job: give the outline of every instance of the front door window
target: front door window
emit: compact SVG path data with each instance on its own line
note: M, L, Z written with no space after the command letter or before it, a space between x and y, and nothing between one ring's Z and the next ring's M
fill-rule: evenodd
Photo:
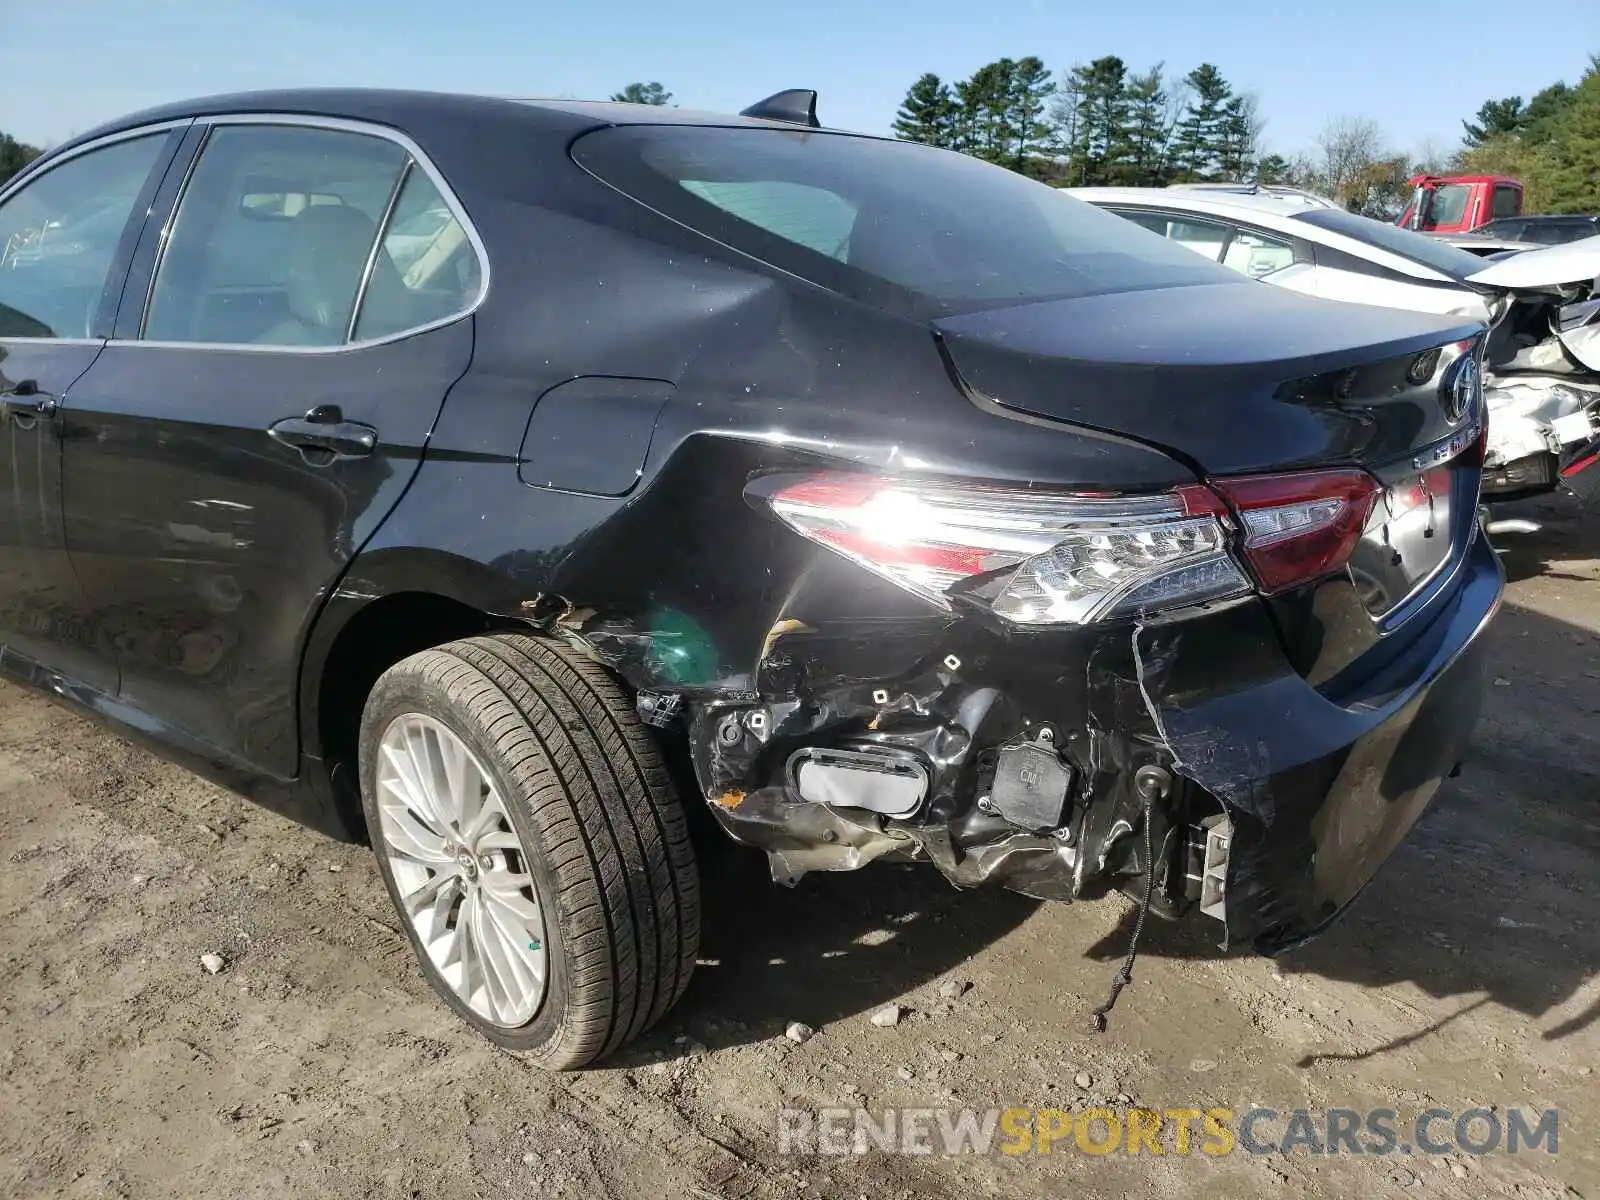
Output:
M159 133L119 142L66 159L23 185L0 206L0 337L89 338L116 252L137 199L166 143L167 134Z

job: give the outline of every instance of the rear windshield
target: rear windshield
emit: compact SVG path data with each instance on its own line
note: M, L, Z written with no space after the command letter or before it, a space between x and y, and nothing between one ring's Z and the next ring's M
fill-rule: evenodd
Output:
M634 126L599 130L578 140L573 155L585 169L648 207L738 250L831 290L893 310L928 317L1089 295L1212 283L1241 283L1236 275L1158 236L1044 185L961 154L916 145L833 133L721 127Z
M1295 219L1353 238L1433 269L1459 281L1484 269L1481 257L1424 234L1341 210L1321 209L1295 214Z

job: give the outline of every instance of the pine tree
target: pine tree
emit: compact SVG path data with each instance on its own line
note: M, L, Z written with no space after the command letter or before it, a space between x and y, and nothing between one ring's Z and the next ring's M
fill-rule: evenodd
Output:
M1050 134L1046 116L1046 104L1056 88L1042 60L1035 56L1027 56L1017 61L1011 77L1011 123L1015 130L1016 141L1013 168L1023 171L1031 158L1045 150Z
M1559 82L1542 90L1533 96L1523 114L1521 133L1525 141L1531 145L1538 145L1551 141L1562 117L1571 106L1576 96L1576 90L1563 82Z
M43 152L40 149L18 141L8 134L0 134L0 184L3 184Z
M1255 168L1254 180L1264 185L1285 184L1289 182L1294 169L1291 163L1276 153L1270 153L1261 157Z
M1013 86L1017 65L1013 59L1002 58L980 68L970 79L957 83L956 92L960 102L964 144L961 148L976 156L997 164L1011 165L1014 157L1014 144L1017 134L1013 101Z
M893 131L898 138L935 146L950 147L956 142L957 103L948 86L936 74L924 73L910 88L893 124Z
M1515 96L1497 100L1486 101L1479 109L1473 122L1463 121L1465 144L1470 147L1476 147L1497 136L1519 132L1525 123L1526 115L1521 97Z
M1571 97L1552 129L1548 143L1539 149L1549 212L1592 212L1600 210L1600 56L1596 56L1586 74L1571 92Z
M672 96L659 82L640 83L640 82L629 83L622 91L611 95L611 101L660 106L664 106L670 103Z
M1193 94L1175 134L1172 158L1178 177L1186 179L1208 179L1216 175L1225 144L1224 126L1227 106L1232 96L1232 89L1214 65L1205 62L1191 72L1184 80Z
M1258 131L1254 96L1235 95L1225 104L1219 127L1217 160L1220 177L1230 181L1241 181L1249 178L1253 170Z
M1081 144L1079 116L1082 98L1081 72L1083 64L1075 64L1070 68L1062 72L1060 82L1051 103L1048 119L1051 131L1048 144L1049 152L1063 162L1066 185L1078 185L1082 183L1084 164Z
M1147 72L1129 79L1126 86L1128 140L1130 147L1131 183L1141 186L1158 186L1163 180L1169 141L1172 131L1167 119L1168 97L1163 82L1163 64L1158 63Z
M1102 184L1121 181L1130 153L1125 63L1117 56L1106 56L1073 70L1080 93L1078 126L1079 149L1083 157L1083 181L1088 184Z

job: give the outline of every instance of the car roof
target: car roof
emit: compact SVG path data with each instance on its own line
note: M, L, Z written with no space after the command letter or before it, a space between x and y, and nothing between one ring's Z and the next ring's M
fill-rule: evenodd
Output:
M64 144L59 150L112 134L160 123L239 113L312 116L363 121L403 129L414 123L451 115L469 121L475 116L517 114L540 128L575 133L604 126L645 124L797 129L792 123L665 106L611 102L532 98L392 89L332 88L251 91L208 96L175 102L132 113L96 127ZM814 132L845 133L837 129Z

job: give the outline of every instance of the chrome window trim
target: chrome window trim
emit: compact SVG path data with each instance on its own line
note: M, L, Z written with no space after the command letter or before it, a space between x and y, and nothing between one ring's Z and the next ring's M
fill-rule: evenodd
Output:
M93 338L48 338L32 336L6 336L0 335L0 342L7 344L28 344L52 346L100 346L105 344L105 339Z
M210 128L202 126L198 144L190 155L184 169L173 204L157 234L154 257L149 278L138 314L138 339L123 339L130 342L142 339L155 293L156 284L166 252L169 239L174 227L177 213L182 197L186 194L198 163L205 150L210 138Z
M195 118L185 117L132 128L111 133L61 152L48 160L44 166L36 170L26 170L0 188L0 207L36 180L44 177L59 166L87 153L122 142L162 133L185 129L194 124ZM10 336L0 339L8 343L65 346L103 346L107 340L99 338L54 338L30 336ZM130 211L129 221L134 217Z
M174 130L187 128L195 123L196 118L185 117L132 128L111 133L38 160L44 164L36 170L31 166L0 189L0 206L9 201L13 195L59 166L82 155L113 144L159 133L169 133Z
M373 243L369 250L346 329L345 340L346 344L353 342L375 268L384 249L384 243L400 197L415 168L415 159L408 159L395 181L381 218L378 222Z
M254 126L267 125L322 129L383 138L405 150L411 161L400 173L403 180L413 168L420 168L434 185L452 215L464 231L480 266L480 286L472 301L458 311L433 321L376 338L349 340L359 316L370 268L364 276L345 343L328 346L307 346L111 338L107 346L274 354L329 355L381 346L452 325L475 313L485 300L491 285L492 269L486 247L452 187L412 138L393 127L356 120L297 113L233 113L194 117L191 123L207 126L206 139L195 154L160 237L158 254L149 285L153 294L172 229L181 210L193 173L205 152L212 130L222 126ZM377 230L374 246L381 246L398 188ZM142 329L150 307L148 297L140 319Z

